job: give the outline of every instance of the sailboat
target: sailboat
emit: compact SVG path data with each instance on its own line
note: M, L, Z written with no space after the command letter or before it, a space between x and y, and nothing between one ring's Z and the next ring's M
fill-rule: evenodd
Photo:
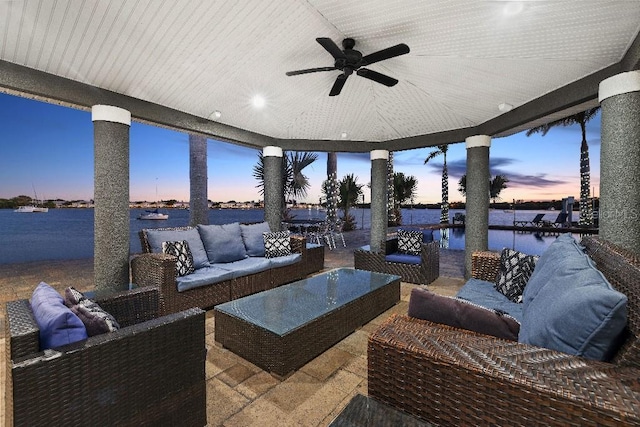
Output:
M143 220L166 220L169 218L168 214L161 213L157 207L158 192L157 189L157 177L156 179L156 208L152 210L147 210L143 213L138 216L138 219Z
M16 210L15 208L14 212L23 213L47 213L49 209L47 207L41 206L37 203L38 201L37 194L35 191L35 186L34 188L33 186L35 199L31 200L36 204L20 206Z
M157 208L153 210L147 210L143 213L139 215L138 219L145 220L166 220L170 217L168 216L170 215L159 212L158 208Z

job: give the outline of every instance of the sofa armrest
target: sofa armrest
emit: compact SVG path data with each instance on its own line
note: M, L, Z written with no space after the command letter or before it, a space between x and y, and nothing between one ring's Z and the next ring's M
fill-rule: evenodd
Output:
M427 284L431 283L439 277L439 241L434 241L427 243L423 243L421 246L421 273L424 279L424 283Z
M7 413L15 425L45 425L54 424L77 425L206 425L206 390L204 370L205 358L205 312L196 308L143 322L111 333L91 337L86 340L50 351L32 354L27 357L9 362L9 376Z
M159 253L145 253L134 256L131 261L132 282L140 287L154 287L160 290L159 297L160 313L166 313L164 304L165 296L177 292L177 287L176 282L177 276L176 265L177 259L175 256Z
M291 235L290 238L291 253L299 253L304 255L304 253L306 250L306 237L302 236L295 235Z
M357 269L376 272L382 273L386 273L385 258L385 253L381 251L377 252L361 249L354 249L354 268Z
M638 369L617 367L607 363L589 360L559 352L540 348L400 315L393 315L370 336L368 344L368 392L371 397L439 425L637 425L640 421L640 387L637 379L640 374Z
M114 293L107 296L96 296L95 301L106 311L115 317L121 328L154 319L160 316L160 299L158 287L143 287Z
M496 281L500 268L500 253L489 251L477 251L472 254L472 277L480 280L484 280L492 283Z

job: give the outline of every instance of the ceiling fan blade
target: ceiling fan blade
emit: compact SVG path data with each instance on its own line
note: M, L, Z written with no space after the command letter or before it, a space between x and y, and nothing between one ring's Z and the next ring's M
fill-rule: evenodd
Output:
M345 55L339 47L329 38L316 38L316 41L336 59L346 59Z
M402 43L367 55L362 58L362 65L368 65L387 59L402 55L410 52L410 48L406 44Z
M329 96L334 96L339 95L345 83L348 76L342 74L337 77L333 86L329 94Z
M319 67L317 68L305 69L301 70L291 71L284 73L288 76L291 76L310 73L316 72L327 71L332 71L338 69L335 67Z
M398 82L398 80L394 78L388 76L375 71L363 68L357 70L357 75L374 81L389 87L396 85Z

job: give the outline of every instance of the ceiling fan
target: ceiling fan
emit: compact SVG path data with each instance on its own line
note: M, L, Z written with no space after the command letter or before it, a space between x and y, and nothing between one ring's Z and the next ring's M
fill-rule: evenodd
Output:
M409 53L410 51L409 47L403 43L363 56L362 53L354 49L355 44L355 40L351 38L346 38L342 41L343 51L329 38L316 38L317 42L335 58L334 67L323 67L306 69L286 72L287 76L311 73L315 72L339 70L343 72L336 79L334 84L328 96L336 96L340 93L348 77L355 71L357 75L371 80L389 87L391 87L398 83L398 80L375 71L363 67L387 59Z

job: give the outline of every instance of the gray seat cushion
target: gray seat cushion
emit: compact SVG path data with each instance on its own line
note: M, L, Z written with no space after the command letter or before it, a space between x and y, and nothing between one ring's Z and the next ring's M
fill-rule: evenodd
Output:
M197 227L204 245L208 259L211 264L232 262L246 258L247 254L243 240L240 224L237 222L233 223L220 225L198 225Z
M234 275L232 271L215 266L210 266L204 268L198 269L194 272L188 275L176 277L178 292L181 292L195 288L209 285L232 279Z
M240 224L240 226L242 237L246 250L247 255L251 257L265 257L265 249L263 233L271 231L267 222L262 222L255 224Z
M499 310L508 314L515 318L518 322L522 323L523 313L523 304L515 303L494 288L494 283L473 278L470 278L455 296L464 299L490 309Z
M619 339L627 323L627 297L613 288L578 244L559 239L548 248L555 252L554 246L562 248L561 261L547 259L542 268L553 268L554 275L550 275L537 265L527 287L533 279L546 278L546 284L533 283L539 288L534 297L525 298L523 305L523 318L519 338L520 342L531 344L597 360L608 360L617 350Z
M237 261L225 263L213 264L214 266L228 270L232 273L232 277L236 278L265 271L269 269L271 265L268 259L261 257L249 257Z
M146 229L147 239L153 253L163 253L162 243L166 241L187 241L194 261L194 268L198 269L209 266L209 260L199 233L195 227L187 230L162 230Z
M268 258L269 263L271 268L275 268L293 264L301 260L301 254L297 253L294 253L289 255L271 258Z

